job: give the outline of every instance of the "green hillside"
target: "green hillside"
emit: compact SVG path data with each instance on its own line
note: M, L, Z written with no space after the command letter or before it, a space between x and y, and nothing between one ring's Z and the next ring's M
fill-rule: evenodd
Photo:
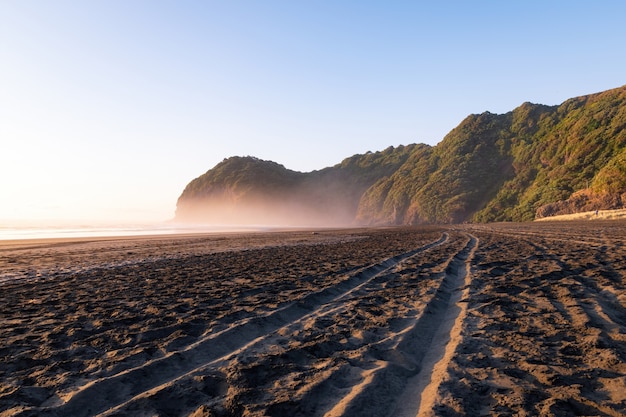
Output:
M274 212L302 214L294 222L313 219L316 224L324 223L324 219L333 224L355 223L364 224L408 224L506 221L527 221L535 218L590 210L622 208L626 205L626 86L604 92L571 99L556 107L526 103L508 113L500 115L488 113L468 116L436 146L414 145L387 148L383 151L353 156L332 167L308 173L290 171L278 164L249 157L229 158L189 184L178 200L177 218L183 220L220 221L212 214L211 207L216 206L231 213L229 220L237 221L240 212L254 212L257 206Z
M344 225L352 223L361 197L365 191L381 177L393 174L408 158L416 145L390 147L381 152L368 153L347 158L335 166L308 173L292 171L277 163L252 157L234 157L226 159L206 173L190 182L178 199L176 216L177 220L214 223L302 225Z

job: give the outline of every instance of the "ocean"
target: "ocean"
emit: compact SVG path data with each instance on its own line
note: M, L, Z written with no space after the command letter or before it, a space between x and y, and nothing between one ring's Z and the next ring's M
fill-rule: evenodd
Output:
M220 225L180 224L168 223L158 223L145 225L125 225L103 226L84 225L74 226L39 226L35 227L29 226L0 226L0 241L13 240L50 239L83 238L96 237L118 237L185 234L200 233L206 233L262 231L267 227Z

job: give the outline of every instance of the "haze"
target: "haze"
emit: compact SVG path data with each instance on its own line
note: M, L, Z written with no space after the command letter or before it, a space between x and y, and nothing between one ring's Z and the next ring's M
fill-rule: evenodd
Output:
M268 197L258 195L246 196L244 201L234 202L219 198L191 201L179 203L176 213L177 220L194 224L218 224L259 227L275 226L280 227L343 227L355 225L355 217L356 208L352 202L340 195L330 195L321 201L315 198L315 194L308 194L304 192L295 192L292 196Z
M339 163L345 157L401 144L422 142L434 145L470 113L506 113L526 101L552 105L574 96L592 93L623 85L626 57L623 25L626 3L619 1L584 2L580 1L473 2L253 1L204 2L96 1L0 1L0 203L0 224L61 222L68 223L155 222L173 218L176 201L187 183L225 158L236 155L250 155L278 162L293 170L310 171Z

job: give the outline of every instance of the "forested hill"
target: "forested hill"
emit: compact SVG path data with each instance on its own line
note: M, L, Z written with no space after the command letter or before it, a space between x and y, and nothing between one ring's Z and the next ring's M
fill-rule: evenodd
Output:
M600 209L622 208L626 206L626 86L600 93L569 99L557 107L526 103L508 113L469 115L436 146L418 145L391 147L383 151L353 156L332 167L308 173L291 171L279 164L250 157L231 157L189 183L178 200L176 219L183 221L242 224L316 225L457 223L461 222L524 221L553 215Z

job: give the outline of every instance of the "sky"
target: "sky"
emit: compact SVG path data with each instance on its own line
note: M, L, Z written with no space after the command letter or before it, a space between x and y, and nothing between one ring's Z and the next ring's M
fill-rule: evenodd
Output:
M626 31L622 30L626 7L625 1L532 0L522 1L400 1L338 0L329 1L187 0L0 0L0 222L55 222L96 223L165 221L174 217L176 201L187 183L228 157L250 155L277 162L293 170L307 172L331 166L352 155L413 143L437 144L470 113L505 113L527 101L555 106L570 98L626 85Z

